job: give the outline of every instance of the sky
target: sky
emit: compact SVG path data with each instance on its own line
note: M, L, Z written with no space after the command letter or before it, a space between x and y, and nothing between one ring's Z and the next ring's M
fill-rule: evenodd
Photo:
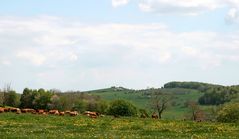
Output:
M121 86L134 89L141 89L149 87L160 87L164 84L170 81L196 81L227 85L239 84L239 0L233 0L115 0L43 0L39 1L27 0L0 0L0 84L1 88L10 83L12 88L21 93L25 87L36 89L40 88L51 89L59 89L63 91L72 90L89 90L114 86Z

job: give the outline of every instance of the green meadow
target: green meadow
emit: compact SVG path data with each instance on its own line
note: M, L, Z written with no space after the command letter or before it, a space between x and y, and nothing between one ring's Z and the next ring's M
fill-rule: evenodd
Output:
M100 117L96 119L92 119L81 115L75 117L65 116L60 117L60 116L47 115L47 116L40 115L26 114L22 114L18 115L14 113L0 113L0 137L3 138L68 138L117 138L123 139L134 138L160 138L164 139L167 138L172 139L179 138L192 139L190 138L201 139L235 139L239 138L239 124L229 124L201 122L197 122L174 120L175 121L167 120L143 119L132 117L134 118L126 118L124 117L116 118L105 116L107 117Z

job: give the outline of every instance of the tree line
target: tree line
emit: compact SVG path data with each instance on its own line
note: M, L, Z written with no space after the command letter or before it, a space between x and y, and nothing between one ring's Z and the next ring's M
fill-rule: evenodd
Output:
M6 89L0 90L0 107L17 107L22 109L27 108L29 108L37 110L37 109L52 110L56 109L60 111L64 111L68 110L77 111L82 113L86 111L91 111L98 112L98 113L111 115L118 116L136 116L138 112L138 110L136 106L129 102L124 100L115 100L111 102L106 101L101 99L99 96L91 95L87 93L83 93L79 91L72 91L62 92L58 90L33 89L26 88L24 89L22 94L18 94L13 90L9 87Z
M57 109L62 111L67 110L76 110L82 112L87 110L105 113L107 108L107 102L101 99L97 96L89 95L85 93L82 93L78 91L71 91L65 92L63 93L57 90L32 89L26 88L25 87L22 94L17 94L14 90L10 89L4 89L0 91L0 106L6 106L23 108L42 109L48 110L53 109Z

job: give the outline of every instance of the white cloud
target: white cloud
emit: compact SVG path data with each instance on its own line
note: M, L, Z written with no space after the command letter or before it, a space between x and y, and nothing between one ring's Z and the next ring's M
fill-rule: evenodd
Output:
M0 54L4 59L8 59L15 68L25 72L23 64L32 70L31 76L37 78L37 83L44 82L42 85L49 87L57 80L59 84L57 87L67 86L63 82L68 82L77 86L88 86L93 85L97 86L97 82L102 81L100 85L113 83L117 84L125 82L133 86L137 83L132 80L138 79L137 85L157 83L158 78L168 73L173 72L176 67L177 70L185 66L188 68L195 68L202 71L225 67L225 63L233 63L238 64L239 60L238 54L239 50L239 32L224 33L203 31L199 32L173 32L170 28L163 24L115 24L111 23L101 24L86 24L79 21L72 22L70 19L53 18L47 17L22 18L6 17L0 17ZM27 80L32 77L21 77Z
M212 48L223 53L222 51L235 52L231 50L238 50L238 38L236 35L228 34L225 40L220 37L227 35L210 32L182 32L176 33L171 31L168 27L163 24L107 24L89 25L79 22L75 23L66 22L62 23L63 20L59 18L41 17L40 20L36 18L28 19L25 18L21 19L11 17L13 18L3 18L0 23L0 35L5 37L7 33L10 38L5 38L5 41L0 41L0 44L5 45L11 44L12 48L8 48L16 54L17 58L28 61L35 65L47 65L58 64L64 62L70 62L85 61L89 54L93 54L93 57L97 57L96 63L91 60L92 63L97 65L97 60L102 60L109 64L113 64L113 60L119 60L120 63L129 62L141 64L140 62L160 64L172 61L177 56L181 55L186 58L193 55L199 59L219 59L217 55ZM22 38L29 38L20 43L18 41L14 45L7 40L19 40ZM13 25L17 29L21 28L21 36L17 35L19 31L12 29ZM109 57L116 57L110 61ZM182 50L182 54L177 52ZM224 59L228 56L224 54ZM209 58L208 55L213 55ZM32 25L35 24L36 28ZM6 48L0 48L4 50Z
M129 0L112 0L112 5L113 7L117 7L125 5L129 3Z
M6 66L8 66L12 65L11 61L7 60L2 60L1 63L2 64Z
M144 0L139 3L139 6L142 11L149 12L154 12L163 14L174 13L172 14L191 15L197 15L202 13L205 12L214 10L222 6L220 2L219 1L221 0Z
M234 22L239 22L239 16L238 18L239 12L239 1L237 0L141 0L139 1L135 1L133 2L137 3L141 11L146 12L159 14L163 15L168 14L178 15L189 16L195 16L209 12L212 12L216 10L225 8L229 8L229 10L227 16L225 17L227 22L233 23ZM114 8L120 6L125 5L130 1L126 0L112 0L112 4Z
M230 23L236 22L239 23L239 8L231 8L228 12L226 17L226 21Z
M31 63L38 66L43 64L45 62L46 58L43 54L37 53L39 52L28 51L24 50L26 51L20 51L17 53L17 57L20 58L30 61Z

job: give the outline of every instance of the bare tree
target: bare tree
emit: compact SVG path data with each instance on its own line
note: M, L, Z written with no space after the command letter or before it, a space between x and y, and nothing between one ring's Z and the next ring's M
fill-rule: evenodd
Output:
M8 94L11 90L11 83L6 83L3 88L3 98L2 96L3 103L2 101L3 105L4 106L5 106L8 98Z
M3 102L4 98L4 93L0 88L0 106L2 106L4 101Z
M154 92L152 95L151 105L154 111L157 111L159 119L163 118L162 117L162 113L169 107L170 103L173 98L171 95L167 94L165 94L163 93L158 90L159 91Z
M205 119L205 115L203 111L202 111L197 103L198 102L193 101L189 101L188 100L187 105L191 112L191 120L196 121L203 121Z

